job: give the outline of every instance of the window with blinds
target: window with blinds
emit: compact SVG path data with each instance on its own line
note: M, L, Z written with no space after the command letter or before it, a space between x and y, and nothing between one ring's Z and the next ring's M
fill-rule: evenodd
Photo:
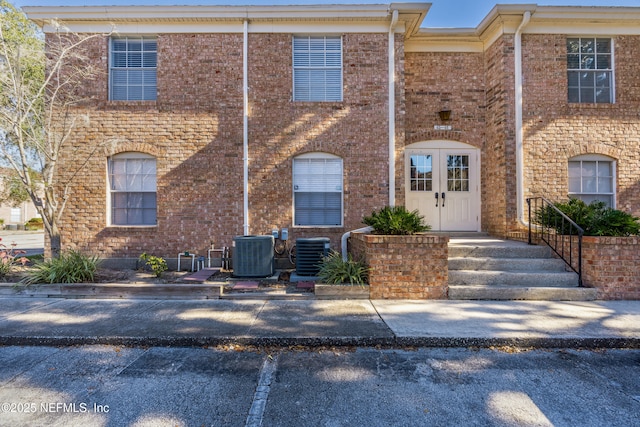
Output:
M340 36L293 36L293 77L294 81L293 96L294 101L342 101L342 40Z
M157 94L157 42L155 38L143 37L112 37L110 45L110 71L109 75L110 85L110 100L117 100L140 101L145 100L156 100Z
M156 161L154 157L139 153L123 153L110 158L108 167L109 173L111 220L111 225L156 225L156 191Z
M293 186L294 208L294 226L341 226L343 215L343 166L342 159L335 157L313 157L301 157L293 159Z

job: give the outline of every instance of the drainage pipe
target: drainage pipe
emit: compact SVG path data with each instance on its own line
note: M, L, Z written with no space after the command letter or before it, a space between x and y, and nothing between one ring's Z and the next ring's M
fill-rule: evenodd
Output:
M356 232L369 232L373 230L373 227L369 226L347 232L342 235L341 241L341 245L342 257L343 261L347 261L348 258L347 241L351 234L351 233Z
M389 164L389 206L395 206L395 117L395 29L398 19L398 10L393 10L389 29L388 54L388 58L389 62L388 67L388 89L389 97L388 102L389 110L388 114L389 126L388 158Z
M244 220L243 231L245 236L249 235L249 205L248 200L249 194L248 171L249 162L248 143L248 117L249 113L248 96L248 21L246 18L243 22L243 216Z
M525 11L521 22L514 35L515 85L515 127L516 149L516 185L517 217L519 222L523 225L527 226L529 224L525 221L524 214L524 176L523 167L524 159L523 136L523 88L522 65L522 31L529 22L531 17L531 11Z

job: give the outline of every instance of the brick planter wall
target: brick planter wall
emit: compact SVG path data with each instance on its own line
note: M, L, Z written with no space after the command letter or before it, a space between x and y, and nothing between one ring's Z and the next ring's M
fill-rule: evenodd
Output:
M362 259L370 266L369 282L371 299L446 299L448 292L448 236L422 234L407 236L396 236L353 233L350 240L350 250L354 257Z
M583 281L585 286L598 288L598 299L615 300L640 300L640 237L599 237L585 236L583 240Z

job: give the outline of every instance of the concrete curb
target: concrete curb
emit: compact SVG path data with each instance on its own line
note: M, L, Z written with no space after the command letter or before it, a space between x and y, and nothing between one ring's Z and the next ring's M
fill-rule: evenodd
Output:
M556 338L520 338L438 337L269 337L136 337L110 336L57 337L37 336L28 337L12 336L1 336L0 341L1 346L61 346L106 345L133 347L211 347L235 345L242 347L269 348L283 348L296 347L303 348L348 347L409 348L482 348L509 347L529 349L640 349L640 338L600 338L578 337Z

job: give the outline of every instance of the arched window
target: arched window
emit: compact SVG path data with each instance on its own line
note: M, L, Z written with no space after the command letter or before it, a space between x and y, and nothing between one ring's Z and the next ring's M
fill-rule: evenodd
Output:
M156 157L141 153L130 152L113 155L108 162L110 197L110 225L128 225L143 226L156 225L156 209L157 205L156 198Z
M343 210L343 162L341 158L327 153L309 153L293 158L293 187L294 209L294 226L342 226Z
M587 154L574 157L569 160L568 164L569 186L569 196L573 198L577 198L582 200L588 204L596 200L604 202L610 207L615 207L615 161L611 158L606 156L594 154Z

